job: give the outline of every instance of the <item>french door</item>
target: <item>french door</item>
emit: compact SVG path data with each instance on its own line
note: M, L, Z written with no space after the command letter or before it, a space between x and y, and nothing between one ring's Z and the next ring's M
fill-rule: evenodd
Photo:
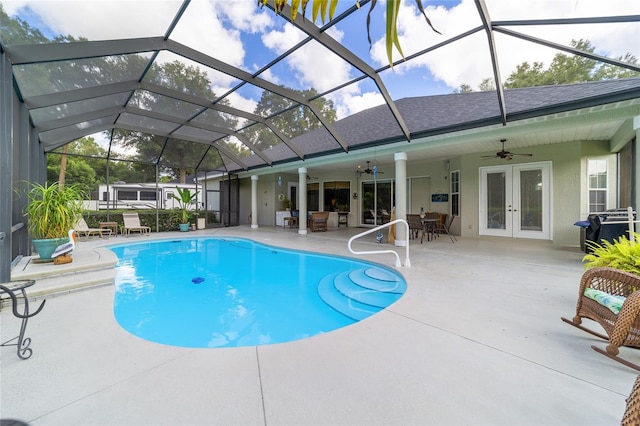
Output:
M541 162L480 168L480 203L479 234L508 237L539 239L551 239L551 162Z

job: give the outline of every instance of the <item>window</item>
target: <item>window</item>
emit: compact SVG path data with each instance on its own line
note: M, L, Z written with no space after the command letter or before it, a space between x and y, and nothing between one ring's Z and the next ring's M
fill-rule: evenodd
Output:
M156 192L154 191L140 191L140 200L151 201L155 201L156 199Z
M450 172L450 183L451 187L450 191L451 195L451 215L460 216L460 174L459 170Z
M589 213L598 213L607 210L607 159L589 159L587 167L588 171L588 186L589 208Z
M127 200L125 201L137 200L138 193L137 191L133 191L119 190L117 193L117 199L120 200Z
M348 212L350 209L350 181L332 181L324 183L324 211L331 211Z

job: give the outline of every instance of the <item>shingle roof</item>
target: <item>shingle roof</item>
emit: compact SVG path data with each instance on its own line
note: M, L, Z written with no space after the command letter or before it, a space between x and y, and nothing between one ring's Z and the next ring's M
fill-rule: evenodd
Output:
M496 91L489 91L405 98L395 102L409 129L413 138L440 134L502 123ZM640 98L640 78L623 79L563 85L533 87L505 90L505 97L508 122L526 118L610 103L622 100ZM350 149L382 144L386 142L406 140L386 104L362 111L334 123L335 129L343 137ZM323 127L295 138L293 142L305 152L313 154L324 154L332 150L339 151L334 139ZM290 150L281 144L271 148L267 153L275 162L292 159ZM249 157L246 164L254 165Z

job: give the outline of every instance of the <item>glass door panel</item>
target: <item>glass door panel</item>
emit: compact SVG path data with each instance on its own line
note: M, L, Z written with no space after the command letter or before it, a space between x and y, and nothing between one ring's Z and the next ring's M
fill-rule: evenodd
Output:
M496 173L489 173L486 175L487 193L487 209L488 213L486 227L492 229L506 229L506 219L507 209L505 178L506 172L498 172Z
M523 230L536 231L542 231L542 174L541 170L528 170L520 172L520 203L518 213L520 226L519 228Z
M374 181L362 182L362 188L361 193L362 195L361 224L366 225L379 225L390 221L390 215L393 203L393 195L394 185L392 181Z
M512 194L511 171L510 167L481 168L480 223L480 235L511 236Z
M514 200L514 225L513 236L518 238L551 239L551 198L550 191L551 167L550 163L527 163L513 166L514 189L517 188L513 195Z

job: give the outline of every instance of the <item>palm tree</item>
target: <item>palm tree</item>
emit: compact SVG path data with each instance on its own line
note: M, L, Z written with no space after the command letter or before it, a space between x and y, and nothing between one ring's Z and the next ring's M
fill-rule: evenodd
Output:
M387 0L386 5L386 48L389 64L393 66L392 54L394 45L404 59L397 32L397 21L401 0ZM335 12L339 0L312 0L312 21L315 22L319 14L324 23L326 15L331 20ZM310 0L273 0L276 14L280 14L288 3L290 3L291 9L291 20L295 20L299 9L304 19L307 5ZM377 0L371 0L367 20L367 33L369 42L371 46L370 29L370 16L377 4ZM424 11L421 0L415 0L417 7L423 15L431 29L439 34L442 34L435 29ZM266 5L269 0L258 0L260 7ZM360 1L356 0L356 5L360 7Z

